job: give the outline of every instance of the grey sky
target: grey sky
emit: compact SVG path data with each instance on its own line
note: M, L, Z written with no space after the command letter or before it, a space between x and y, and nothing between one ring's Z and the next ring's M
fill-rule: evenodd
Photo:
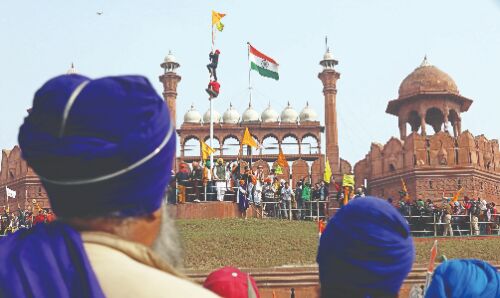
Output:
M462 95L474 100L471 110L463 115L462 127L476 134L484 133L490 139L499 137L500 118L500 6L497 0L472 1L468 0L429 0L407 1L396 0L275 1L245 1L83 0L0 0L0 67L0 148L9 148L16 144L18 127L31 104L33 93L50 77L66 72L73 61L79 73L93 77L121 74L142 74L149 78L161 93L158 77L162 71L159 65L170 48L182 64L179 72L182 77L177 104L179 121L192 102L202 114L209 107L204 90L208 80L206 66L210 47L210 9L227 13L224 32L218 34L217 47L222 51L218 73L222 91L216 105L220 114L232 103L241 113L248 104L248 70L246 46L247 40L280 63L280 82L253 75L255 108L261 112L270 101L276 110L281 111L289 100L298 111L308 102L323 117L322 85L316 75L320 70L318 63L324 52L324 36L328 34L330 47L339 62L337 69L342 75L338 83L338 111L341 156L354 163L366 154L372 141L384 143L393 135L398 135L397 118L384 113L387 101L396 98L399 84L422 60L426 53L430 62L454 77ZM96 11L103 11L103 16L97 16Z

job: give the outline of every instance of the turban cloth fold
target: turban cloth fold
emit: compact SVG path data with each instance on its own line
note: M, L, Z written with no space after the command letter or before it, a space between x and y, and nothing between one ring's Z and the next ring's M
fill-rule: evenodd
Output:
M457 259L444 262L437 267L433 275L432 280L426 293L425 297L429 298L446 297L482 298L491 297L500 297L500 274L495 267L481 260L469 259Z
M79 298L90 297L97 298L104 297L96 276L92 270L79 233L67 225L59 222L48 224L38 224L30 230L22 230L0 240L0 297L40 297Z
M318 251L317 260L319 267L320 280L323 293L335 293L340 297L366 297L390 295L396 295L403 281L411 269L415 255L415 251L408 224L395 208L383 200L373 197L367 197L360 199L354 200L339 210L335 216L331 219L321 237Z
M53 210L59 217L94 216L113 214L126 217L151 213L159 208L170 178L175 151L175 132L167 106L146 78L138 76L127 76L107 77L93 80L80 75L63 75L49 80L35 94L32 109L20 129L19 142L23 156L40 177L49 197Z

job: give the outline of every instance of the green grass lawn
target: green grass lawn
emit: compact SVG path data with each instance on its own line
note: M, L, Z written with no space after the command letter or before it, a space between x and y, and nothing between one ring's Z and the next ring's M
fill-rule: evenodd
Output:
M317 224L313 222L276 220L243 219L215 219L213 220L178 220L177 224L183 242L186 268L207 270L229 265L239 267L246 267L261 268L288 265L309 265L315 263L318 240L317 229ZM460 239L448 239L439 241L439 254L443 254L450 258L478 258L487 260L493 263L500 263L500 237L485 239L478 238ZM433 239L417 239L416 244L416 262L420 264L427 264Z

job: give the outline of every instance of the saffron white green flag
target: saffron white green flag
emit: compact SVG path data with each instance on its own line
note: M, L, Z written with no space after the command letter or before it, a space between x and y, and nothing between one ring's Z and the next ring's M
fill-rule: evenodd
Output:
M16 198L16 191L13 190L7 187L6 188L7 199L8 197L15 198Z
M279 80L278 68L278 64L275 60L268 56L262 53L249 44L249 53L250 67L261 75L265 77L271 78L277 80Z

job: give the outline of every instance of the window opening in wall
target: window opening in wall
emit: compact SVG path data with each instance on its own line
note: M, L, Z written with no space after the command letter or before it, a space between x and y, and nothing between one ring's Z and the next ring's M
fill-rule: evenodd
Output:
M461 179L458 179L457 182L457 187L459 190L462 186L462 182Z
M391 172L395 172L396 170L395 166L392 164L390 164L389 167L389 171Z
M433 182L431 179L429 182L429 188L432 189L433 189Z

